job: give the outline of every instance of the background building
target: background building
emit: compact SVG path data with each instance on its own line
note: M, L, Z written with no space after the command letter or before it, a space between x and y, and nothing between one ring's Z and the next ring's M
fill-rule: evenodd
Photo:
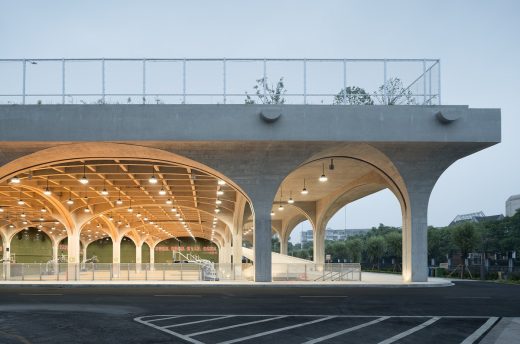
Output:
M325 240L331 241L344 240L351 236L364 233L371 229L337 229L327 228L325 235ZM301 232L301 240L302 244L309 242L313 242L313 230L306 230Z
M510 217L511 216L515 215L516 211L520 209L520 194L516 194L518 195L513 195L506 200L506 216Z
M478 212L465 214L463 214L457 215L452 221L449 225L450 226L469 221L470 222L478 223L488 221L494 221L503 219L504 217L502 214L487 216L481 211Z

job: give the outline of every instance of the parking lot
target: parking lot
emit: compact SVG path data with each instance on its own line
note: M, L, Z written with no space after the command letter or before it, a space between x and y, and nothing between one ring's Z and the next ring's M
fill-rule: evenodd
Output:
M313 344L318 343L445 343L474 343L498 321L499 317L453 317L417 316L413 317L403 316L352 316L308 315L304 316L292 315L220 315L152 315L134 318L134 320L162 332L170 334L175 339L194 344L211 343L231 344L240 342L255 343L267 343L272 342Z
M0 289L0 344L106 343L271 343L276 344L297 343L476 343L500 327L504 320L520 316L520 286L477 282L457 282L451 287L424 288L296 287L255 286L111 286L55 287L5 286Z

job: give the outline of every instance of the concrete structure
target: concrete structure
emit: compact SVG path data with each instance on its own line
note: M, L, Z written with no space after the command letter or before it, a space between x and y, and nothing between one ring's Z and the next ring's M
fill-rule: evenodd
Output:
M0 227L4 249L9 247L10 238L25 226L20 217L22 212L29 213L33 226L39 223L35 218L43 206L47 210L41 225L50 234L53 221L59 222L59 234L68 236L68 263L79 263L80 241L85 239L85 229L96 224L117 243L126 235L138 243L149 243L152 263L154 246L163 239L184 234L207 238L217 243L223 262L239 261L243 236L254 243L255 281L271 281L271 237L273 229L279 233L283 254L286 249L288 234L300 221L309 220L316 234L314 242L315 262L323 262L325 229L329 219L345 204L388 187L401 203L403 222L403 277L405 281L425 281L427 277L427 211L429 196L439 176L456 160L500 142L500 111L492 109L471 109L465 106L338 106L292 105L57 105L27 106L0 106L0 204L4 212ZM166 201L169 195L187 221L175 220ZM144 220L144 213L166 224L162 226ZM80 182L85 173L90 182L87 187ZM152 185L147 182L152 176L160 182ZM114 263L118 263L118 250L114 247ZM323 173L328 177L328 181L318 181ZM107 196L102 193L104 185L111 193ZM47 182L53 194L45 194ZM66 204L69 197L74 198L74 205ZM9 259L9 251L4 250L4 259ZM12 183L14 177L22 179L20 183ZM117 205L118 197L123 199L123 205ZM299 193L305 187L309 194ZM161 194L161 184L167 195ZM222 187L225 195L219 196Z
M511 217L509 216L514 216L516 213L520 208L520 194L516 195L513 195L507 199L506 204L506 216Z

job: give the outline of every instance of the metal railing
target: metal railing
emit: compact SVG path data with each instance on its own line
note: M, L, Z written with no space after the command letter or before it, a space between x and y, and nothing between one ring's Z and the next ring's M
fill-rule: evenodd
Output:
M121 58L111 58L79 59L0 59L0 104L226 104L263 103L287 104L394 105L402 104L419 105L441 105L440 59L275 59L231 58L209 59L199 58L145 58L141 59Z
M73 264L49 262L50 263L6 263L0 264L0 278L4 281L47 281L51 282L78 281L178 281L252 281L254 277L254 266L250 264L235 264L215 263L213 272L209 271L199 264L195 263L161 263L151 264L145 263L141 264L129 263L114 264L104 263L91 263ZM272 271L273 281L298 281L302 282L327 281L361 281L361 268L359 264L311 264L272 264Z

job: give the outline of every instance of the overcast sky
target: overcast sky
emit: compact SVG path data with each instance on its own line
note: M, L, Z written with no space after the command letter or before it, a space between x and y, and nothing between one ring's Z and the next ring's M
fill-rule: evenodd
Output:
M451 1L302 1L154 1L51 1L2 0L0 4L0 58L145 57L265 57L390 58L440 58L442 62L442 103L502 109L502 143L457 162L442 175L431 195L428 218L431 225L445 226L458 214L483 210L487 215L504 213L505 201L510 195L520 193L520 115L518 109L520 94L520 1ZM346 215L342 209L328 225L334 228L363 228L384 224L401 226L401 217L398 203L389 192L384 191L348 205Z

